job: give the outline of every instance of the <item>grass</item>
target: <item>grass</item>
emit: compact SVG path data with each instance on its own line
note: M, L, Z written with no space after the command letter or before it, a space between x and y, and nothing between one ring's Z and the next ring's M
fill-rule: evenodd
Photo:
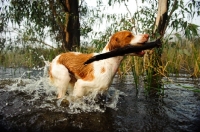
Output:
M153 65L147 61L144 62L144 58L140 57L135 57L129 56L125 57L125 58L120 66L118 74L122 77L128 74L132 73L133 77L133 81L137 89L140 81L139 76L145 76L146 91L149 91L153 88L149 85L157 81L152 79L156 76L151 72L153 68L159 76L163 76L168 77L172 73L177 76L181 73L186 73L193 77L200 77L200 43L199 39L191 41L184 40L173 42L167 42L163 44L163 49L162 56L160 61L160 65L155 69ZM0 51L0 66L7 67L30 67L28 68L37 67L44 67L44 60L40 58L42 56L47 60L51 61L55 56L64 51L60 49L51 49L37 48L28 47L24 48L16 48L12 50L4 51ZM81 47L80 52L89 53L96 51L94 48L85 48ZM163 93L163 89L156 85L157 92ZM102 48L96 48L99 50Z
M182 42L176 41L178 42L173 42L164 44L163 52L162 54L161 61L161 65L156 69L158 73L162 75L163 76L167 76L171 73L174 73L178 75L178 74L183 72L189 74L193 77L199 77L200 75L200 50L199 52L200 46L199 41L186 41ZM55 56L64 51L60 49L51 49L37 48L27 47L25 48L16 48L12 50L2 51L0 53L0 66L7 67L40 67L44 66L44 63L40 56L44 56L45 60L47 60L51 61ZM146 61L144 65L144 58L138 57L127 56L123 61L120 67L120 73L122 76L127 74L131 72L134 72L134 76L136 77L142 75L144 75L145 70L149 67L154 68L150 63L147 62ZM81 52L89 53L94 52L94 48L81 48Z
M160 68L160 72L161 72L166 75L167 75L170 73L174 73L178 74L183 72L191 75L191 77L199 77L200 73L200 50L199 52L200 47L199 44L200 42L196 43L190 41L183 43L179 42L175 43L171 43L170 45L167 45L163 52L162 59L162 65Z
M62 52L62 50L60 49L53 49L35 48L28 47L26 48L16 48L12 50L5 51L1 51L0 54L0 66L7 67L26 67L30 68L35 67L40 67L44 66L44 61L41 57L42 55L45 59L46 60L51 60L58 54Z
M173 72L173 75L177 76L182 75L179 73L183 73L189 75L190 75L190 77L196 78L200 77L200 41L196 40L192 41L188 41L184 40L186 41L178 41L174 42L166 43L163 44L162 54L160 62L157 64L161 64L157 67L154 66L147 60L144 61L144 58L134 57L126 57L126 58L123 62L120 68L123 72L124 74L130 72L132 72L133 77L133 81L137 89L140 81L138 76L143 76L144 78L145 87L147 94L152 93L158 94L160 95L164 94L164 90L161 79L162 77L166 77L168 78ZM153 73L153 70L155 70L156 74ZM150 55L151 59L152 55ZM157 61L154 59L153 57L154 61Z

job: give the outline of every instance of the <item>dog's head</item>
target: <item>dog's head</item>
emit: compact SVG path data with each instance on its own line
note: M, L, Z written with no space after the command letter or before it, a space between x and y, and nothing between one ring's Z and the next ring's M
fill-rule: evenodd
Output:
M118 48L121 48L130 44L131 45L138 45L138 46L143 44L148 41L149 36L148 34L134 35L129 31L119 31L121 32L116 32L115 34L111 36L110 40L107 46L108 50L111 51ZM137 52L129 54L129 55L142 56L146 53L143 51L139 51L141 52Z

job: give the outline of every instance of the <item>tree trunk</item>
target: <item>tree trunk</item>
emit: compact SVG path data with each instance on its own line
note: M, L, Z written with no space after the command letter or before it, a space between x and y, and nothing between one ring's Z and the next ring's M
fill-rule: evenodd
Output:
M65 3L65 5L63 5L65 10L66 18L63 34L63 46L65 50L69 50L70 51L80 46L80 28L79 17L78 4L78 0L66 0Z
M167 25L166 26L168 18L167 12L168 14L168 0L159 0L158 3L158 8L156 20L155 25L154 32L154 36L157 32L160 36L163 36L165 32ZM154 37L156 37L155 35Z
M144 59L145 59L145 67L147 67L146 73L147 73L146 79L147 81L147 87L150 94L151 95L156 95L162 88L161 80L161 76L158 71L159 71L159 66L162 66L161 62L162 48L159 48L155 49L151 50L153 51L148 51L148 52ZM168 14L167 16L168 10L168 0L159 0L158 3L158 8L157 15L155 23L155 27L152 36L153 39L162 38L165 33L166 28L168 24ZM149 55L150 54L152 55Z

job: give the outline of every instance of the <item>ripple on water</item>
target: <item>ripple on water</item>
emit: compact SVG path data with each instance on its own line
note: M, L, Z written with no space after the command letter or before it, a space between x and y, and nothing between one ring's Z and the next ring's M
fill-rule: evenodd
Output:
M102 102L97 101L94 94L76 102L70 102L70 97L66 95L66 98L60 100L56 99L56 93L55 88L49 85L48 82L47 76L43 76L44 72L42 69L32 71L29 69L11 78L6 76L0 80L0 130L7 131L101 131L99 132L112 131L195 131L199 130L200 116L200 96L192 91L184 87L194 87L198 88L199 80L195 80L195 85L192 80L184 76L179 79L174 77L169 77L174 81L164 84L164 97L146 97L143 84L139 84L138 93L132 83L134 78L130 75L121 81L117 76L111 86L107 96L102 98Z

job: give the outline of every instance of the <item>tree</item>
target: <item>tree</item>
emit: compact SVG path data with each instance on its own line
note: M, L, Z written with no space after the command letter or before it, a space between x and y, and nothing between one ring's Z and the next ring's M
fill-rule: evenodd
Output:
M78 46L79 48L80 44L80 28L79 17L78 4L79 6L78 0L67 0L64 2L61 0L60 1L62 4L65 10L66 18L67 18L65 22L65 25L63 29L63 33L64 47L68 49L68 50L72 50L73 46Z
M151 39L153 39L162 38L163 46L165 46L165 45L168 40L167 38L163 39L164 35L166 35L166 31L168 28L172 28L169 30L176 31L183 31L185 36L187 39L191 39L193 35L193 37L198 36L197 29L198 31L198 26L194 24L189 23L188 21L184 19L187 12L191 18L193 18L195 14L199 14L199 7L195 12L194 8L197 7L197 2L193 1L188 2L186 8L183 1L173 0L175 1L167 0L159 0L157 1L148 1L151 5L152 9L150 10L145 11L144 8L143 8L135 14L135 16L139 16L138 14L139 12L142 17L141 13L150 16L149 18L144 18L136 17L138 20L143 22L144 23L150 23L145 25L146 26L144 31L148 31L151 35ZM155 49L148 51L144 59L147 64L146 69L147 78L148 82L148 87L152 89L153 88L160 89L158 88L162 86L161 81L161 74L159 73L160 69L158 68L162 67L161 61L162 51L162 46L161 48ZM156 13L157 11L156 19L153 19L155 11ZM156 12L154 9L155 5L158 7ZM177 10L179 10L179 14L180 18L178 17ZM155 94L157 90L156 91L152 90ZM147 55L150 54L152 55Z
M28 1L30 0L10 0L8 5L8 2L2 1L2 5L1 10L5 9L3 13L1 13L1 17L4 17L4 25L7 23L11 22L13 24L17 24L21 29L25 28L25 39L32 42L43 42L43 38L49 35L49 36L53 37L56 42L58 43L62 43L63 48L66 50L72 50L73 47L79 47L80 45L80 35L79 12L79 1L77 0L37 0L39 1L34 0Z
M152 55L148 56L148 55L145 55L144 58L145 62L148 62L151 67L148 67L146 71L147 73L148 87L150 87L151 93L154 94L152 95L157 94L157 90L151 88L155 88L157 89L161 87L162 87L161 80L161 76L158 72L157 74L157 68L162 65L161 62L162 49L161 48L157 48L159 49L154 50ZM157 37L161 38L164 36L166 29L168 25L169 18L168 11L169 5L169 1L167 0L159 0L158 3L157 15L156 18L154 28L152 32L152 38L156 39ZM175 6L177 4L177 0L175 0L174 3ZM149 54L148 52L152 52L153 51L148 51L147 50L147 54Z

